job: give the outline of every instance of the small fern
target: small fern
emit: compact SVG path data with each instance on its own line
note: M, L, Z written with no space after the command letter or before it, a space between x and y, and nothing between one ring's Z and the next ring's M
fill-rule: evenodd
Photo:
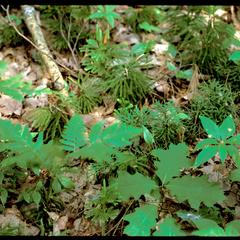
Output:
M53 139L57 137L60 137L64 124L68 121L66 114L57 109L50 109L50 107L43 107L41 108L37 108L32 110L28 112L23 116L25 120L31 123L31 127L39 131L43 131L44 133L44 137L46 140L49 139Z
M49 108L47 107L42 107L44 108L39 108L32 110L25 115L24 117L27 121L31 122L31 126L34 128L38 129L40 131L45 131L49 125L50 122L52 118L52 114Z

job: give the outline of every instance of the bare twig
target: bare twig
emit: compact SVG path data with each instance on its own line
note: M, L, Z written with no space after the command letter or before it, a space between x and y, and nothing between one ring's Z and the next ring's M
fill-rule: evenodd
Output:
M79 66L79 64L73 49L70 43L70 36L71 26L71 22L70 20L68 31L68 40L66 37L64 33L62 23L63 23L62 18L59 14L60 26L60 32L63 38L67 44L68 47L70 51L76 67L77 69L81 68Z
M2 4L1 7L6 13L7 18L8 20L7 24L14 28L14 29L18 34L20 36L28 42L35 48L40 52L48 57L53 61L54 61L60 66L70 73L71 73L72 76L77 77L77 75L74 71L63 64L57 60L56 60L51 56L45 52L41 49L28 38L20 32L16 25L15 24L10 18L9 9L9 4L6 9Z

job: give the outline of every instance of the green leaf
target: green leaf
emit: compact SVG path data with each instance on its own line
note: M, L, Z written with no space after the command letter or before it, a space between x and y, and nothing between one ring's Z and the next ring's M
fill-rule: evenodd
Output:
M236 130L235 125L235 123L231 115L227 117L220 126L219 129L220 135L223 140L224 140L229 137L233 135L234 134Z
M229 236L239 236L240 234L240 220L234 220L226 224L225 231L228 235Z
M130 236L150 236L150 230L156 225L157 211L157 207L153 205L146 205L144 206L136 209L134 213L129 214L124 217L125 220L129 222L129 225L125 226L124 233Z
M172 63L171 62L167 62L167 66L168 70L173 71L177 71L177 67Z
M0 190L0 196L1 202L4 206L7 201L8 195L8 191L6 189L2 188Z
M219 139L221 135L220 135L219 131L219 127L217 126L215 122L214 122L210 119L204 116L200 116L200 119L203 126L208 135L209 138L211 138L211 137Z
M195 150L203 149L205 147L211 145L218 144L218 141L216 139L210 138L206 138L208 139L203 139L202 141L198 142L195 148Z
M174 58L176 57L177 51L176 47L172 44L169 44L167 52Z
M219 148L219 156L222 162L223 164L224 162L224 161L226 158L228 154L227 150L225 145L221 146Z
M110 126L103 130L102 136L102 140L107 144L111 145L114 147L119 147L117 148L125 147L132 144L131 139L141 134L142 133L142 129L140 128L136 128L129 125L129 126L125 124L121 123L117 123L110 125Z
M56 178L54 178L52 182L51 186L54 192L54 193L58 193L61 192L62 188L61 189L61 185L58 179Z
M187 114L183 113L178 113L177 115L178 119L182 119L180 120L185 119L190 119L190 118Z
M117 190L122 200L127 200L131 197L133 197L136 199L140 198L141 195L146 194L150 194L150 193L153 189L157 188L157 186L155 182L149 178L139 173L134 173L136 174L132 175L126 172L120 171L118 174L118 178L113 181L116 185Z
M103 41L103 33L98 24L96 26L96 40L100 43L104 42Z
M226 148L229 154L233 159L237 165L238 167L239 156L239 152L238 148L232 145L226 145Z
M187 176L185 176L181 178L172 179L168 185L166 186L170 191L171 194L177 197L178 201L182 202L186 200L188 200L188 201L192 208L197 209L199 208L201 202L203 202L205 205L210 207L213 206L216 202L220 202L224 200L225 198L223 191L219 185L215 183L212 183L208 182L208 180L207 176L195 177Z
M182 143L181 143L177 145L171 144L170 145L168 150L156 149L152 151L152 154L157 157L160 161L161 162L155 161L155 166L157 169L156 173L163 183L167 183L168 181L172 179L172 177L177 176L180 174L180 170L184 168L190 167L191 165L190 159L187 157L188 153L188 148L186 144Z
M24 191L23 193L22 191L22 196L24 200L28 203L32 202L31 201L31 197L29 192Z
M143 132L144 140L147 142L145 143L152 144L154 143L154 139L153 136L148 129L144 126L141 128L143 128Z
M240 169L238 169L240 168L236 169L232 171L231 171L229 179L233 181L240 181Z
M222 228L215 222L213 220L207 219L201 218L203 219L195 220L194 222L197 227L199 230L192 232L193 235L204 236L238 236L239 234L239 233L235 227L234 224L227 224L225 231L224 230L223 228ZM239 220L238 223L239 225Z
M74 184L72 180L68 177L64 176L60 175L62 176L58 176L58 179L64 188L74 188Z
M139 24L139 28L149 32L158 32L159 31L159 27L157 27L153 25L152 25L145 21L145 22Z
M240 143L240 134L237 135L232 137L228 139L227 139L226 143L232 144L236 144L239 145Z
M73 151L73 152L77 150L81 147L85 145L87 142L84 134L85 134L86 129L83 120L80 115L74 115L64 127L63 138L60 142L64 145L64 150L69 151Z
M176 75L177 78L186 79L191 79L193 74L193 73L192 69L190 69L186 70L182 71L182 70L177 72Z
M8 66L6 62L1 60L0 63L0 76L7 70L7 66Z
M240 51L238 50L239 51L235 51L229 56L229 60L230 60L237 64L240 62Z
M105 144L102 142L98 142L85 146L79 150L71 154L69 154L69 157L76 157L76 158L80 157L84 159L90 159L94 160L98 162L109 162L112 160L112 156L118 152L117 150L110 146Z
M31 194L31 196L33 200L34 204L35 203L38 207L41 200L41 194L37 191L33 191Z
M96 143L97 141L101 139L102 132L104 127L105 121L100 121L98 122L92 126L90 131L89 138L91 142L92 143Z
M208 146L204 148L198 155L195 161L194 166L197 167L204 163L208 161L213 157L215 156L218 151L218 146Z
M171 216L170 218L169 216L165 218L163 222L158 224L157 227L158 230L153 233L153 236L184 236L186 235L175 222L175 221Z

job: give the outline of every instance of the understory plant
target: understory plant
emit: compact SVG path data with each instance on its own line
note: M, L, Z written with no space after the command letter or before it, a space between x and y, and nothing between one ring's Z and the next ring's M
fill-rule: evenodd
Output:
M220 124L227 116L232 115L233 119L237 120L237 116L238 108L234 103L236 95L229 87L218 82L218 81L213 80L211 81L201 83L196 93L190 101L190 106L186 109L191 119L189 122L187 131L186 136L192 138L200 137L203 133L203 129L199 121L199 116L204 116L210 118L218 124Z
M165 21L170 24L170 26L164 35L165 39L173 43L172 39L174 39L177 48L179 52L177 58L181 65L193 64L197 64L202 73L211 75L216 77L216 65L223 60L227 60L228 56L228 49L231 45L235 45L239 46L239 42L235 36L235 29L232 25L223 21L220 17L216 15L216 11L220 8L215 6L189 6L185 8L179 7L170 7L165 16Z
M183 141L184 137L185 130L187 126L185 120L190 117L185 113L178 107L175 106L173 102L169 101L169 102L162 104L158 102L155 103L150 107L143 106L141 110L138 107L126 109L127 108L121 108L116 111L117 117L123 122L130 125L143 128L143 132L145 132L145 141L151 143L155 143L155 145L160 147L166 148L172 143L178 143Z

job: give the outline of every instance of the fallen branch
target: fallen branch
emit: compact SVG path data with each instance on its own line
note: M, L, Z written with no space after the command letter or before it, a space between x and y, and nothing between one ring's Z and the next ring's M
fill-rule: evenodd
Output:
M43 61L47 68L49 74L51 78L54 82L57 87L58 85L58 89L63 95L67 96L68 95L68 91L66 89L66 82L65 82L59 69L55 62L52 60L53 58L48 47L40 27L37 22L36 17L36 13L34 7L27 5L22 5L21 8L23 12L25 22L33 38L35 45L37 45L40 50L40 54Z

